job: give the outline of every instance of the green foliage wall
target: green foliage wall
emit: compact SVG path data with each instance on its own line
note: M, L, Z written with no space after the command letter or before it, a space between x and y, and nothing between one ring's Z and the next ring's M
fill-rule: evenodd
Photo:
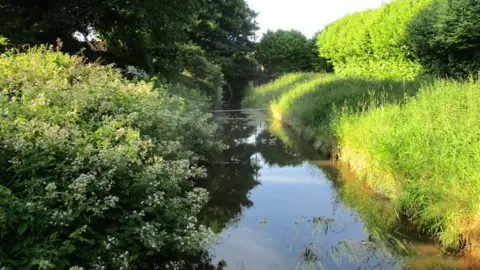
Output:
M348 15L330 25L318 36L317 43L320 55L331 60L336 73L343 75L356 75L383 78L413 78L422 72L422 66L418 61L414 60L407 45L407 25L434 0L397 0L378 8Z
M333 66L330 61L326 58L322 57L319 53L319 51L317 45L317 40L318 34L319 36L321 32L317 32L312 39L309 39L309 44L311 52L310 69L307 71L310 71L318 73L328 73L333 72Z
M279 30L275 31L268 31L263 37L258 46L256 53L256 57L264 67L266 72L274 75L283 73L308 70L311 66L311 47L308 40L301 32L294 30L287 31L285 30Z
M419 14L408 26L409 44L415 57L419 60L428 72L442 76L451 76L455 77L473 74L474 75L480 71L480 2L476 0L437 0Z
M255 22L256 13L250 8L245 0L211 0L204 3L198 18L198 22L188 32L190 40L205 50L209 60L220 66L224 75L226 81L230 86L250 80L254 78L258 70L258 65L253 57L253 53L256 44L253 41L254 32L259 28Z
M212 231L197 224L197 216L209 198L205 189L195 188L192 180L205 177L206 171L200 164L206 162L223 147L214 138L216 127L209 114L203 113L209 106L205 95L181 87L154 89L151 83L131 83L111 67L93 64L85 65L81 58L51 51L40 46L25 53L6 52L0 60L0 163L0 269L66 269L77 266L87 269L140 269L165 268L170 262L175 263L188 256L194 256L206 248Z
M254 18L257 14L249 8L245 0L148 0L144 1L108 0L100 1L66 0L38 1L31 0L21 1L5 0L0 7L0 33L9 39L13 45L24 45L56 44L56 39L61 39L63 43L62 51L75 54L85 47L85 55L93 61L100 57L104 64L113 63L122 68L130 66L144 70L150 75L159 77L171 83L177 83L185 69L192 71L195 67L199 84L194 87L204 89L208 84L211 88L205 90L210 93L217 93L219 89L217 82L224 78L231 84L238 80L248 80L257 74L257 66L252 56L255 44L250 39L257 28ZM86 38L93 34L101 39L101 51L86 40L80 42L73 37L74 32ZM200 67L185 66L185 55L192 56L197 60L203 58ZM201 48L185 52L185 48L193 44ZM201 73L210 75L200 78Z

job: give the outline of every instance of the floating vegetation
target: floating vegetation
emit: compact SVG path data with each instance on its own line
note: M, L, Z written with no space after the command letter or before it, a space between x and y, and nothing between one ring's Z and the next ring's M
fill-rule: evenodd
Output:
M261 217L259 223L260 227L263 228L267 227L268 225L268 221L266 217Z

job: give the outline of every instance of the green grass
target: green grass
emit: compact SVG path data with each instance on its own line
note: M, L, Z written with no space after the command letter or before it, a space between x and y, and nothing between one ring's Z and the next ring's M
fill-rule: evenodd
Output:
M422 84L432 80L428 78L411 81L400 81L345 77L341 77L331 74L295 73L285 75L277 80L254 89L247 98L244 105L252 107L269 107L272 114L276 119L280 118L293 127L296 131L316 140L320 151L324 153L334 153L333 135L334 133L331 127L332 114L336 111L348 110L353 111L361 111L381 103L401 103L408 96L414 95Z
M459 235L463 235L468 240L476 240L480 234L475 229L480 203L480 109L479 82L455 82L439 81L433 84L423 87L417 97L412 99L404 106L386 105L363 114L345 114L340 116L334 126L341 152L342 159L352 164L360 163L355 170L363 174L371 186L394 186L403 210L417 221L422 227L426 228L446 246L460 247ZM379 177L379 171L386 173L389 177Z
M308 82L313 78L317 77L319 74L311 73L291 73L283 76L271 82L258 87L253 90L244 100L244 104L248 106L264 106L268 105L270 101L275 99L296 86L296 85Z
M410 217L422 228L441 241L442 246L468 250L477 257L480 253L477 245L480 238L479 222L480 196L480 85L478 81L458 82L425 78L409 81L380 80L342 77L322 74L309 74L308 79L286 86L281 83L285 77L252 91L249 100L255 100L257 106L270 106L271 113L293 127L316 140L320 150L337 153L342 161L348 163L359 178L365 180L373 189L398 201L399 208ZM263 98L257 98L257 89Z

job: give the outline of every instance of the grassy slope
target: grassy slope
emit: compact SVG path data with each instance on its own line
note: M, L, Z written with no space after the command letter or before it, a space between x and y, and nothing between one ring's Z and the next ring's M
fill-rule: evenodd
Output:
M426 79L406 82L338 77L324 74L290 74L274 82L255 89L247 100L247 104L260 106L270 105L272 114L293 125L296 130L301 130L314 137L323 151L338 151L341 159L351 165L354 171L374 189L397 199L402 209L425 229L437 237L447 247L460 247L462 239L469 243L468 250L478 254L476 243L480 236L476 225L480 220L477 216L480 205L480 142L480 109L479 82L459 83Z

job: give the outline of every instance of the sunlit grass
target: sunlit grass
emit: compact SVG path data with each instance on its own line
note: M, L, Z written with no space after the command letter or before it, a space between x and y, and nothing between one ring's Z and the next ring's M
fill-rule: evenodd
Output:
M440 240L443 246L466 250L480 258L480 219L480 106L479 83L475 81L458 82L425 78L409 81L380 80L342 77L322 74L310 75L292 85L292 77L286 77L256 89L251 93L250 100L256 100L258 106L269 106L275 118L287 123L301 133L316 140L319 150L338 155L341 160L349 164L360 179L364 179L376 191L396 200L401 210L414 220L420 227ZM257 98L257 89L260 94L262 98ZM301 76L297 74L288 76Z
M429 232L437 237L446 246L460 248L462 243L460 234L468 245L467 250L475 253L479 252L477 244L480 234L478 212L480 208L480 108L479 83L474 81L462 83L450 81L439 81L431 85L425 86L416 98L412 99L404 106L386 105L363 114L345 114L340 117L334 128L336 132L343 160L355 162L357 152L369 161L356 169L366 175L370 185L375 186L382 180L385 185L398 187L397 194L403 210ZM380 170L391 176L379 178L369 175Z
M287 74L277 79L270 83L262 85L250 91L255 93L253 95L249 95L244 99L244 104L251 107L259 106L258 107L268 106L271 101L276 99L289 90L299 84L310 81L310 80L315 77L319 74L311 73L290 73L292 74Z

